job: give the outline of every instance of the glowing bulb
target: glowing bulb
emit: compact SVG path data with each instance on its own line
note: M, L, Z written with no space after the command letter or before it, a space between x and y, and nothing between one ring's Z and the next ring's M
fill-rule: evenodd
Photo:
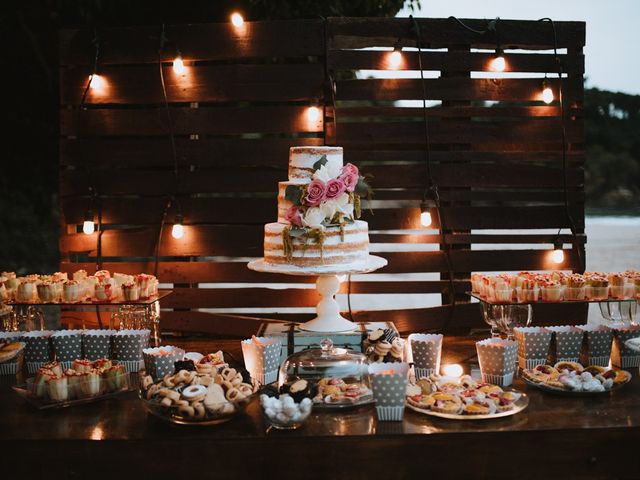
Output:
M396 69L401 66L402 60L402 55L401 50L397 49L396 49L390 53L388 59L388 63L391 69Z
M320 117L321 113L319 108L315 106L312 106L307 109L307 117L308 121L314 123L318 121Z
M340 283L344 283L347 279L347 275L346 274L342 274L337 276L338 280Z
M182 75L184 74L186 70L181 56L179 55L174 59L173 64L173 68L174 72L178 75Z
M546 104L550 104L554 100L554 96L553 91L550 87L546 86L543 88L542 95L542 99Z
M85 220L83 224L83 233L89 235L95 232L95 223L91 220Z
M231 15L231 21L234 26L234 27L239 28L243 26L244 22L244 20L241 14L237 12L236 12Z
M172 234L173 238L178 239L182 238L184 235L184 229L183 225L179 222L178 221L173 225L172 230Z
M453 377L458 377L462 376L463 372L463 369L461 365L457 364L448 364L443 366L443 372L444 376Z
M96 74L89 75L90 87L93 90L102 90L104 87L104 81L103 79L100 75Z
M425 210L421 212L420 219L421 225L425 227L429 227L432 223L432 218L431 213L427 210Z
M562 249L557 247L556 247L553 252L551 257L553 262L557 264L559 264L563 263L564 259L564 253Z
M503 56L500 54L495 57L492 61L490 66L492 71L501 72L505 70L506 66L506 62Z

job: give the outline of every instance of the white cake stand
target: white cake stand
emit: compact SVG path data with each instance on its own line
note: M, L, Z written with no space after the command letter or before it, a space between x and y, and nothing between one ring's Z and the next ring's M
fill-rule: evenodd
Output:
M292 265L274 264L265 263L263 259L257 259L249 262L248 268L255 271L261 272L303 276L317 275L316 288L321 298L316 307L317 317L299 326L302 330L313 332L349 332L357 329L357 325L341 316L339 306L335 298L340 286L338 275L362 274L373 272L387 265L387 260L381 257L369 255L365 261L348 264L319 266L300 267Z

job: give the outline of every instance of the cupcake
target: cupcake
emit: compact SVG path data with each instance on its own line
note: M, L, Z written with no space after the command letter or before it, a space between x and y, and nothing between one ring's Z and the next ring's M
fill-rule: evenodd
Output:
M68 390L68 395L70 400L80 397L80 381L84 374L71 369L69 369L64 372L64 374L67 378Z
M93 299L95 296L95 287L99 280L94 276L89 276L81 281L80 286L81 294L80 292L81 298Z
M544 284L542 288L542 300L550 302L558 302L562 300L562 285L556 280L548 279Z
M583 275L579 274L573 274L567 277L566 287L564 292L565 300L584 300L586 293L586 281Z
M122 365L114 365L104 371L104 374L108 391L112 392L116 391L121 390L124 386L125 377L126 373Z
M496 277L493 284L493 301L501 303L507 303L511 301L512 297L512 290L510 286L509 281L504 279L503 277Z
M80 286L78 281L74 280L69 280L63 284L63 300L68 303L75 303L80 301Z
M91 371L83 374L79 382L81 394L85 397L92 397L98 395L100 392L100 386L101 378L95 371Z
M481 295L480 294L482 287L482 275L478 273L471 274L472 293L473 293L477 295Z
M131 283L126 283L122 285L123 298L127 301L138 301L140 298L140 290L138 286L135 282L129 282Z
M68 384L66 376L62 375L63 376L55 376L50 378L48 382L48 391L50 399L54 401L61 402L68 400Z
M36 290L35 285L35 281L31 281L26 279L20 283L17 288L17 294L16 298L18 302L30 302L34 300Z
M103 281L111 278L110 272L107 270L99 270L94 274L96 278L100 281Z
M72 369L81 373L85 373L90 372L93 368L93 364L94 363L89 360L85 359L78 359L74 360L72 365Z
M539 295L540 289L536 281L532 278L529 278L520 280L520 286L516 287L517 300L519 303L532 302L537 302L539 299Z
M73 280L79 282L87 278L87 274L86 270L82 269L80 269L73 273Z
M39 398L45 398L48 394L48 382L51 378L55 378L56 374L52 370L44 368L40 368L37 372L34 379L32 386L32 394Z
M43 282L38 284L36 288L39 300L44 303L51 303L55 301L55 291L54 287L52 283L48 281Z
M59 281L63 281L63 282L68 280L68 276L66 272L55 272L52 276L52 280L55 282Z
M136 276L136 280L138 284L139 288L139 298L143 300L150 298L150 289L149 291L151 276L143 273Z
M95 298L97 302L109 302L113 297L113 291L112 284L107 282L100 282L95 285Z
M609 297L613 299L620 299L620 300L625 298L624 292L625 282L625 278L623 274L617 273L610 273L606 276L609 282Z
M609 282L607 278L603 275L599 274L594 274L587 277L586 298L592 300L605 300L608 298Z

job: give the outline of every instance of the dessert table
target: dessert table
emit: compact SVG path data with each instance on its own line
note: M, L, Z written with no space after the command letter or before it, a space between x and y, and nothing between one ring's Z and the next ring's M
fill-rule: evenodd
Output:
M313 412L304 427L295 431L267 431L258 400L254 399L245 413L225 424L209 427L171 426L147 415L134 392L100 402L54 411L37 411L12 391L7 380L0 388L0 448L3 471L23 478L152 478L157 475L227 478L367 478L407 478L411 475L448 478L637 478L640 471L640 457L636 452L640 438L640 380L634 368L632 381L622 390L604 396L571 398L551 395L526 387L519 378L514 387L527 391L530 397L530 408L515 416L487 421L453 421L426 416L407 410L403 422L378 422L372 406L340 412ZM445 337L444 362L464 362L474 350L475 337ZM240 357L239 341L171 340L171 344L206 352L219 348Z

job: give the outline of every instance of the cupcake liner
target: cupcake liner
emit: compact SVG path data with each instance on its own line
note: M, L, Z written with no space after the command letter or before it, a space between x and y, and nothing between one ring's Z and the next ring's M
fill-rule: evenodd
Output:
M124 369L125 369L126 373L136 373L143 369L144 367L144 362L143 360L139 360L127 361L118 360L118 363L123 365Z
M83 357L93 361L102 358L111 358L112 354L111 341L112 337L116 332L115 330L97 329L95 330L86 330L82 331L82 337Z
M501 385L507 385L512 382L516 367L516 359L518 348L518 342L511 340L505 340L497 338L489 338L475 343L481 371L483 377L495 377L504 383Z
M431 375L433 374L437 374L439 370L426 368L418 368L414 366L415 378L418 379L423 378L427 378Z
M154 380L158 380L168 374L173 374L175 369L174 367L174 363L184 358L185 350L172 346L162 346L164 347L149 348L143 349L143 356L146 373L152 376ZM161 351L166 353L160 354Z
M27 372L30 374L35 374L43 365L48 364L50 360L46 361L40 362L26 362L27 368Z
M15 375L21 370L21 366L17 363L7 362L8 363L4 363L0 364L0 376L4 376Z
M626 342L631 339L640 337L640 326L632 326L625 328L615 329L611 356L612 364L621 368L625 368L640 367L640 353L626 346Z
M257 342L252 339L243 340L241 344L245 365L251 376L264 385L271 383L277 379L277 374L280 362L280 358L282 347L280 339L269 337L255 337Z
M376 406L376 411L377 417L379 421L402 421L405 409L405 406L395 407L384 407Z
M33 331L23 334L22 341L26 342L25 353L25 360L28 364L41 363L48 363L51 359L52 353L50 341L50 337L53 332L49 331Z
M52 351L56 359L63 364L72 362L77 359L82 358L82 340L81 331L77 330L61 330L55 332L51 337Z
M370 377L373 394L376 401L376 408L382 408L386 412L397 409L404 409L409 367L409 363L396 363L392 364L371 364L368 369ZM394 372L393 374L385 373L391 370ZM379 417L379 421L384 419ZM397 419L397 415L393 419Z
M580 354L583 342L584 332L576 327L571 325L566 325L562 326L544 327L548 330L552 332L551 355L554 363L561 361L571 361L575 362L579 361Z
M613 332L610 328L602 325L595 326L593 325L583 325L576 327L585 332L585 339L583 343L583 350L581 353L581 360L584 365L593 365L608 366L611 355Z
M412 334L408 337L410 349L410 357L408 360L413 363L416 370L416 375L418 375L418 369L429 369L438 372L440 368L440 364L442 347L443 335L439 334Z
M482 377L482 382L489 383L500 386L508 386L512 384L514 376L514 372L508 374L502 375L497 375L481 373Z
M540 358L527 358L518 356L518 364L521 369L530 369L534 368L539 365L547 364L548 357Z
M518 343L518 356L524 359L547 359L552 337L552 332L540 327L517 327L513 329L515 338Z

